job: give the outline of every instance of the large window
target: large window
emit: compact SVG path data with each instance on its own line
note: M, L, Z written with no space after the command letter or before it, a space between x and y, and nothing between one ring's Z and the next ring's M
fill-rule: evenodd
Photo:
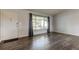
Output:
M48 28L48 18L46 17L34 15L32 17L33 26L33 30L37 30L46 29Z

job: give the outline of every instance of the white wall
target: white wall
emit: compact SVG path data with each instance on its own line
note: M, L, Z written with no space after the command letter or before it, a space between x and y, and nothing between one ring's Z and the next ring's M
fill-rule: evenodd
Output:
M44 14L30 11L25 10L15 10L17 9L11 10L6 10L2 9L1 11L0 9L1 13L0 12L1 16L0 19L1 17L1 32L0 30L1 34L1 40L5 40L14 38L21 37L28 36L29 26L29 13L31 12L31 13L45 16L50 16L51 20L51 24L50 27L51 25L50 30L52 33L53 29L52 23L53 21L52 22L53 19L54 18L49 15ZM41 31L39 32L40 34L41 32ZM43 34L44 32L45 31L42 32Z
M13 37L11 38L16 37L17 37L17 27L15 27L16 25L17 19L16 15L18 14L12 13L14 12L8 13L6 11L2 12L4 11L1 11L1 39L3 39ZM11 31L12 31L12 32L11 33ZM14 35L11 35L12 34Z
M59 14L54 16L54 31L57 32L69 34L75 35L79 36L79 10L65 10L65 11Z

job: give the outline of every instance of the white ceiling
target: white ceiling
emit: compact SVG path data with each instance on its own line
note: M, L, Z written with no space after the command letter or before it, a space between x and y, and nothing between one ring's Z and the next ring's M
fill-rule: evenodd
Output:
M65 9L30 9L30 11L42 13L52 15L54 15L63 11Z

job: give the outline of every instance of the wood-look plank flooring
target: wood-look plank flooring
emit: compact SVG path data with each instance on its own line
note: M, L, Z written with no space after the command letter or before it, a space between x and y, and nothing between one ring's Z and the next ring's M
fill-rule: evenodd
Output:
M0 50L78 50L79 48L79 37L77 36L63 34L57 33L50 33L48 34L44 34L32 37L22 38L19 39L11 42L3 43L0 44Z

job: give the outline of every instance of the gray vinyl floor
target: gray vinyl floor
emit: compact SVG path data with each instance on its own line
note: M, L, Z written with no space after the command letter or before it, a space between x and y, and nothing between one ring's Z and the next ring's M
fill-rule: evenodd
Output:
M58 33L48 33L50 34L46 34L38 35L33 37L29 37L21 38L18 40L10 42L2 43L0 45L0 50L78 50L79 48L79 37L77 36L69 35Z

